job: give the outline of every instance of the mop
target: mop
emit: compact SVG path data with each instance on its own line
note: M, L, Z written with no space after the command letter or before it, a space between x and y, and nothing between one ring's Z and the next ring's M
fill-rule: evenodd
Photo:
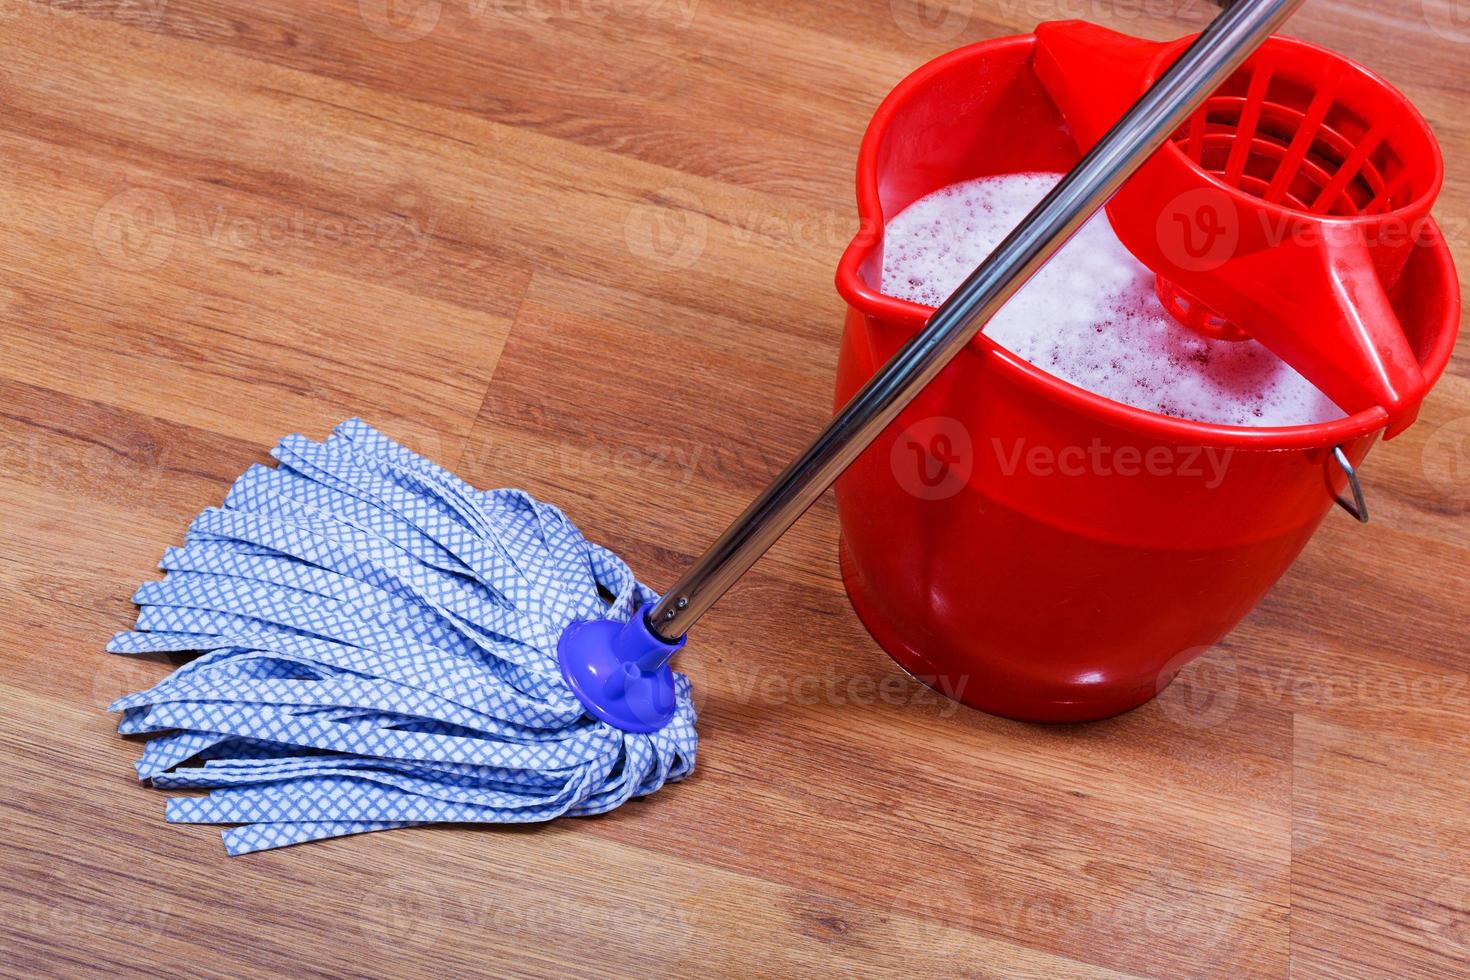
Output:
M689 681L676 678L674 716L656 732L626 732L590 717L562 677L552 650L568 623L609 617L623 622L655 597L615 554L586 540L558 509L517 490L478 491L355 419L320 444L291 435L273 451L278 467L254 466L235 482L221 508L206 510L190 527L185 545L163 555L164 578L137 590L138 624L108 645L115 654L208 650L151 689L114 702L124 734L154 733L137 764L138 775L160 789L210 788L209 796L170 799L166 818L172 822L244 824L223 834L232 855L331 836L431 822L524 822L603 812L687 774L694 766L696 742Z
M116 700L122 734L150 736L136 765L139 778L162 790L208 790L167 801L170 822L223 824L226 850L235 855L319 839L431 823L523 823L603 813L692 773L698 748L690 682L668 666L691 626L820 495L867 445L1154 150L1299 4L1301 0L1244 0L1222 14L754 502L675 586L661 596L639 582L621 558L586 539L559 509L516 489L478 490L356 419L344 422L322 443L290 435L273 450L276 467L254 466L236 481L220 507L205 510L161 561L164 577L137 590L138 622L108 645L111 654L198 653L151 689Z

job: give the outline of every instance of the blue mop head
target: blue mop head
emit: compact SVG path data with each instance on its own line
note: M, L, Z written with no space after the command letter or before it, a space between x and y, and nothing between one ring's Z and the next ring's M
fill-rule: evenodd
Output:
M210 788L209 795L170 798L166 817L171 822L236 824L222 835L229 854L239 854L323 838L435 822L521 823L605 812L693 771L697 741L688 679L676 674L673 720L652 734L629 733L590 716L562 678L556 654L559 637L574 620L627 620L655 597L616 555L586 539L558 509L515 489L479 491L357 420L350 420L322 444L290 435L273 452L279 467L254 466L236 481L221 508L209 508L193 522L184 547L169 549L161 562L166 576L137 590L137 627L112 639L110 653L203 652L150 689L114 702L123 734L154 733L136 766L140 777L163 789Z

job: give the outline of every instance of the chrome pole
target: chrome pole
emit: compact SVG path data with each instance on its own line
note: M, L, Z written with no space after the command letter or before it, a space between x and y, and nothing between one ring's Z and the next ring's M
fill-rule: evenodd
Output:
M1238 0L1216 18L1170 68L1000 244L900 350L859 390L815 439L747 508L650 611L648 626L669 643L677 640L748 570L1007 301L1248 56L1299 7L1303 0Z

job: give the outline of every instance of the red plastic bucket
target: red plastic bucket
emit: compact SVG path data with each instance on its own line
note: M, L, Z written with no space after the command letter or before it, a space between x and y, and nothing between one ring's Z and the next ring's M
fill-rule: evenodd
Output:
M1386 424L1380 409L1326 423L1288 428L1237 428L1168 418L1112 402L1054 378L996 346L982 332L837 482L843 576L852 603L872 635L905 669L949 696L998 715L1059 723L1108 717L1148 701L1189 661L1230 631L1285 571L1346 486L1335 448L1356 467ZM879 294L884 222L919 197L957 181L1001 173L1068 170L1079 155L1054 104L1033 71L1034 35L971 44L926 64L900 83L878 109L862 140L856 181L861 230L840 260L836 286L849 305L837 373L836 400L840 406L925 322L932 309ZM1430 384L1444 372L1459 325L1459 291L1449 251L1432 220L1425 225L1390 299Z

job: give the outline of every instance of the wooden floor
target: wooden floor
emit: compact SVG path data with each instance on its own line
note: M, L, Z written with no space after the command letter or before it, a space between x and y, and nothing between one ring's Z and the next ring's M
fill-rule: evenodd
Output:
M1364 470L1375 521L1365 528L1336 513L1260 609L1157 702L1110 722L1075 728L1036 728L961 709L918 687L876 687L899 673L850 612L837 576L835 509L824 499L710 618L681 659L700 698L702 747L694 778L605 817L526 830L414 828L227 860L214 828L164 824L162 796L131 778L138 745L118 737L102 706L161 677L167 664L105 656L103 642L133 619L128 596L193 517L285 432L318 436L355 413L481 485L520 485L550 500L664 587L826 417L842 310L830 278L855 221L850 176L860 133L882 94L917 64L958 44L1076 15L1156 38L1186 33L1211 15L1205 0L726 0L0 0L0 934L5 973L235 975L811 974L1443 976L1470 971L1470 612L1470 354L1459 355L1410 433L1375 450ZM1456 1L1316 0L1294 30L1370 64L1406 90L1438 129L1450 172L1437 212L1462 260L1470 257L1470 25Z

